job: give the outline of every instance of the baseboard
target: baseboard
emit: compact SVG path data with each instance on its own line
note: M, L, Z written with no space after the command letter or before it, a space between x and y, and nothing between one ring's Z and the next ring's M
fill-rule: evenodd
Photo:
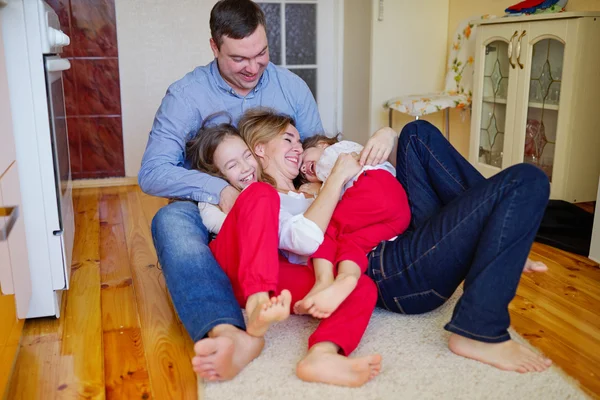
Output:
M114 178L83 179L73 180L73 189L84 188L107 187L119 186L123 186L138 185L138 177L116 177Z

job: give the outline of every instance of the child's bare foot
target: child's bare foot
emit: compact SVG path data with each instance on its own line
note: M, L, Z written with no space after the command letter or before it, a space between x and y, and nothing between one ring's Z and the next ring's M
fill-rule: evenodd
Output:
M535 261L528 258L527 257L526 263L524 267L523 272L527 273L534 272L544 272L548 271L548 269L547 265L540 261Z
M231 325L219 325L212 330L208 337L197 342L194 346L195 355L192 359L193 368L196 373L203 378L209 381L229 380L236 376L247 364L259 355L264 346L264 339L251 336L244 331L237 328Z
M247 333L256 337L262 337L266 332L272 323L284 320L288 318L290 313L291 298L291 293L287 290L282 290L279 296L273 297L266 302L258 304L252 309L247 309L248 315Z
M328 318L350 294L353 291L357 284L357 278L353 276L338 277L333 283L333 284L312 296L308 296L302 300L302 305L307 311L311 315L316 318Z
M533 372L535 371L540 372L545 370L552 364L551 360L542 356L538 355L531 350L511 340L500 343L487 343L478 341L455 334L452 334L449 340L449 347L451 351L458 355L476 360L493 366L502 370L511 371L515 371L520 373Z
M361 386L378 375L381 369L381 356L377 354L356 358L349 358L342 355L338 354L336 350L331 351L329 346L320 347L321 342L311 348L307 355L298 363L296 372L298 377L305 381L327 383L342 386L357 387Z
M333 278L330 280L317 280L314 286L309 292L303 299L296 302L293 309L294 313L298 315L309 314L309 309L312 305L312 302L307 302L307 300L323 290L329 287L333 282ZM311 305L307 307L308 303Z

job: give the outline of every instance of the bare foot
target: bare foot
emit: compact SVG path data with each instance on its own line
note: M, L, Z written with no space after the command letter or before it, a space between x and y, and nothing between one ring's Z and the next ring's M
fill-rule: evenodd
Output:
M350 294L353 291L357 284L357 278L353 276L344 276L346 277L336 279L333 284L312 296L306 298L302 300L302 307L306 309L314 318L328 318Z
M540 372L545 370L552 364L551 360L542 356L538 355L531 350L511 340L500 343L487 343L478 341L455 334L452 334L449 340L449 347L451 351L458 355L476 360L493 366L502 370L511 371L515 371L520 373L533 372L535 371Z
M536 272L546 272L549 270L548 269L547 265L540 261L535 261L528 258L524 267L523 272L527 273Z
M349 358L334 352L319 350L316 344L309 352L298 364L296 372L298 377L304 381L325 383L342 386L355 387L361 386L378 375L381 369L381 356L377 354L356 358Z
M302 300L297 301L294 305L294 310L293 308L294 313L298 315L309 314L309 309L312 305L312 301L307 301L307 300L323 290L329 287L333 283L333 279L331 280L317 280L314 286ZM310 306L306 306L310 304Z
M248 309L248 319L247 330L248 334L258 337L262 337L266 332L272 323L285 320L290 316L291 294L288 290L282 290L279 296L273 297L267 302L256 305L252 310Z
M192 359L193 368L196 373L203 378L209 381L215 381L228 380L234 377L251 361L259 355L264 346L264 339L251 336L244 331L237 328L231 325L219 325L212 330L210 335L211 337L200 340L194 346L195 355Z

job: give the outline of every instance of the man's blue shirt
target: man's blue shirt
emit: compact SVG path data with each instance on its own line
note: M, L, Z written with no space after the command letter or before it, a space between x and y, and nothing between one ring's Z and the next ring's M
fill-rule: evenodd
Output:
M142 165L138 176L140 186L144 192L156 196L189 199L217 204L220 198L220 191L229 184L222 179L190 169L185 157L185 143L196 135L204 119L213 113L225 111L231 115L235 125L246 110L256 107L269 107L293 117L301 138L324 132L315 100L306 83L296 75L286 69L269 63L256 87L244 97L237 94L224 80L219 72L216 60L205 66L198 67L170 86L157 112L142 161Z

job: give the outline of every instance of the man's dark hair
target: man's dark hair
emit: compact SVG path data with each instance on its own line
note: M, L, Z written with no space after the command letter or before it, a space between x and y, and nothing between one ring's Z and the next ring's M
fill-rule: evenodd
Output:
M266 28L266 23L264 14L261 8L255 2L248 0L219 0L211 10L210 21L211 36L219 49L223 41L223 35L233 39L242 39L249 36L261 25Z

